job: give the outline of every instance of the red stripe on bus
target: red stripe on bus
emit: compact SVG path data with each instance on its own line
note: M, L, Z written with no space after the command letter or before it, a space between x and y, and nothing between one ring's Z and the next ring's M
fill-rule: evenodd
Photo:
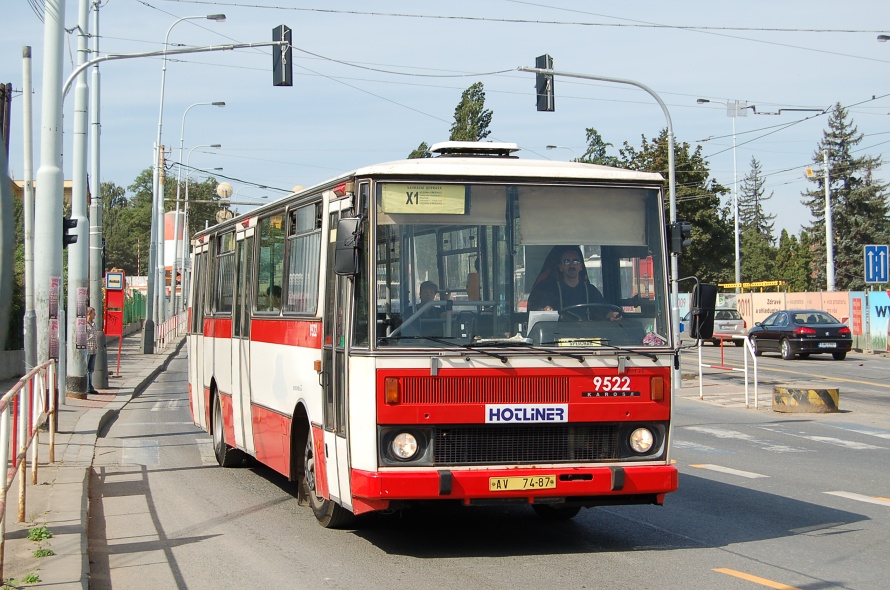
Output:
M264 464L285 475L290 473L290 440L291 418L282 414L261 406L251 404L254 447L256 458Z
M231 338L232 332L232 319L229 317L213 318L204 318L204 329L203 333L205 337L218 338Z
M321 349L321 322L317 320L265 319L255 319L251 320L251 341Z
M312 425L312 434L314 450L314 457L315 461L314 470L316 488L315 492L317 496L327 499L329 499L329 492L327 478L326 459L324 451L325 447L324 438L324 431L320 428Z

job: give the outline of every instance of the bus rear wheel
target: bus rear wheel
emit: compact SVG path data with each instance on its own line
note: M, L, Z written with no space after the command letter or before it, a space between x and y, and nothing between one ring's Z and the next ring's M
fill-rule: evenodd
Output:
M546 504L533 504L532 508L539 517L546 520L568 520L576 516L581 510L581 506L554 506Z
M313 440L310 432L305 448L304 477L304 486L313 512L318 522L325 528L340 528L351 524L355 516L349 511L330 499L325 499L317 494L317 464L315 458Z
M237 467L244 461L244 453L240 450L232 447L225 443L225 439L220 395L214 396L213 409L212 436L214 452L219 465L223 467Z

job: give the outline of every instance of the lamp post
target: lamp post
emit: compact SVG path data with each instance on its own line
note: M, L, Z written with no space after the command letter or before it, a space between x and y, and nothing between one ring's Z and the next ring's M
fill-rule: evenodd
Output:
M573 149L569 147L565 146L551 145L547 145L544 147L548 150L559 149L563 149L568 150L572 153L573 157L573 161L577 161L577 157Z
M734 245L735 275L736 293L740 292L739 284L741 283L740 246L739 205L738 183L737 174L736 141L736 125L735 121L738 116L747 116L747 109L753 107L749 107L745 101L732 101L722 102L699 98L696 104L703 104L713 102L726 106L728 116L732 118L732 143L733 165L733 195L732 199L734 223Z
M152 219L150 236L149 263L147 278L146 320L143 331L143 353L152 354L154 350L154 328L156 319L163 319L163 310L161 305L155 306L155 284L160 278L160 283L157 290L159 295L163 294L164 286L164 269L162 263L157 274L155 268L163 242L163 187L160 181L160 165L164 95L166 70L166 57L170 33L175 25L186 20L205 19L220 22L225 20L225 14L206 15L181 17L170 25L165 36L164 51L162 58L162 72L158 126L156 142L154 147L153 170L153 184ZM158 300L163 302L163 295Z
M186 116L193 107L200 106L213 106L224 107L226 103L222 101L215 102L205 102L195 103L189 106L184 112L182 118L177 178L176 197L175 203L173 260L171 271L171 315L175 315L178 310L176 303L177 256L180 251L179 246L180 220L180 197L184 133ZM184 259L182 263L184 267Z
M880 42L887 42L889 39L890 41L890 36L881 34L877 36L877 41Z

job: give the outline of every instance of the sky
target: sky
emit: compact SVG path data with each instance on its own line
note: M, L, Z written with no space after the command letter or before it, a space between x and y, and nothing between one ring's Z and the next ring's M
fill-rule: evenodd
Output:
M273 87L271 47L167 57L161 130L171 174L177 175L177 162L189 163L195 181L211 174L234 185L234 200L265 203L298 185L310 186L362 166L403 158L420 144L447 140L460 94L475 81L484 83L486 107L493 112L490 140L518 143L520 157L568 160L585 153L585 129L591 126L618 149L625 141L636 147L665 127L665 114L650 95L632 86L562 77L555 79L555 113L536 112L533 74L516 71L519 66L534 66L536 55L551 54L556 71L633 80L652 88L668 106L677 143L700 144L714 179L731 188L736 167L739 184L749 171L752 156L761 163L766 182L765 212L776 215L776 229L795 233L813 221L800 193L814 186L804 176L827 126L828 115L785 109L825 109L841 102L864 137L855 154L884 158L890 135L890 43L877 42L877 34L890 34L890 4L876 0L723 2L683 0L622 3L582 0L318 1L103 0L100 9L100 54L130 54L161 50L169 33L169 49L270 41L273 28L284 23L294 31L294 86ZM101 64L101 180L127 188L151 163L160 114L162 58L134 58ZM23 173L22 47L33 47L34 175L39 170L44 48L43 0L6 0L2 9L6 26L0 40L0 81L14 86L9 175L19 180ZM64 102L64 177L71 178L73 92ZM74 31L65 38L63 78L68 78L76 58L77 40ZM65 27L72 31L77 25L78 0L66 0ZM730 117L723 103L745 102L747 116ZM223 22L179 18L225 13ZM886 162L877 177L890 182ZM224 100L223 108L198 104Z

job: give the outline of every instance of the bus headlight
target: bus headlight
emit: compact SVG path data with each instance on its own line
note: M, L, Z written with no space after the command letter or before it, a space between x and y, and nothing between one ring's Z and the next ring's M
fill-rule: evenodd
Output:
M392 455L396 458L402 460L408 460L414 457L418 450L418 442L414 435L407 432L403 432L398 434L392 439L391 446Z
M654 443L654 435L648 428L638 428L631 432L629 439L629 443L632 450L637 453L643 454L648 452L652 447Z

